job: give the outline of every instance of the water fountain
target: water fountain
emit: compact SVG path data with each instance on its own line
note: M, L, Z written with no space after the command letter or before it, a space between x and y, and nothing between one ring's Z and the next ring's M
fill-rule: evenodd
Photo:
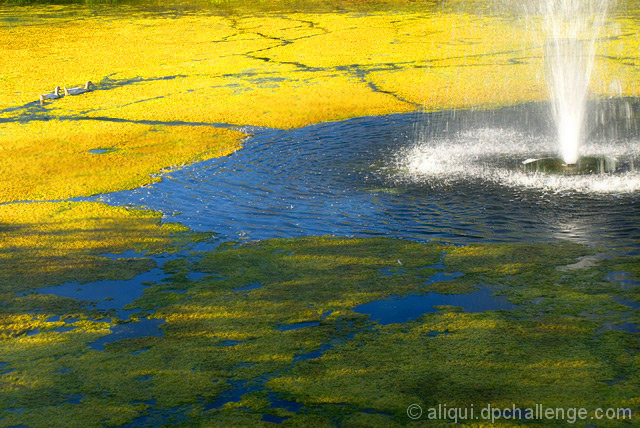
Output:
M585 125L590 82L596 54L596 43L601 34L609 6L609 0L542 0L539 11L544 18L543 26L545 37L545 61L547 72L547 82L558 144L558 154L561 158L549 157L538 159L526 159L522 164L525 170L532 172L558 173L572 175L616 172L617 163L615 158L608 156L590 156L582 157L580 148L584 141L586 132Z
M539 159L528 159L522 162L523 167L527 172L541 173L558 173L566 175L611 174L618 172L635 171L633 156L624 156L620 159L607 153L583 155L582 151L588 132L586 124L588 112L589 96L589 88L596 55L596 44L603 34L607 14L612 5L613 0L541 0L539 13L544 17L545 51L545 61L547 72L547 81L558 146L558 157L547 157ZM607 126L603 117L611 115L601 112L600 126ZM626 103L626 120L631 120L630 106Z
M490 109L475 108L360 118L285 131L272 129L259 130L233 156L207 161L175 172L161 182L144 188L100 196L98 200L119 206L142 204L199 231L215 230L223 240L267 239L310 235L389 236L420 240L443 239L455 242L567 239L604 245L619 244L640 246L640 170L640 104L637 99L617 97L595 103L589 99L589 85L608 0L540 0L542 6L529 16L532 29L544 21L545 37L526 44L528 51L514 53L513 64L520 60L536 68L541 48L545 46L551 102L533 102Z
M556 125L560 156L566 165L575 165L579 163L580 145L584 137L584 125L590 81L594 63L597 40L600 34L608 8L608 0L543 0L543 12L545 19L545 31L547 38L545 49L545 60L548 72L548 83L554 119Z
M456 182L473 180L520 188L541 189L545 191L577 191L581 193L621 193L633 192L640 188L637 168L640 158L637 143L639 133L637 100L624 97L619 82L615 91L615 77L606 75L611 84L605 84L603 75L598 72L599 81L594 80L598 49L609 49L608 40L615 35L616 26L606 20L615 0L539 0L534 8L518 6L513 16L523 17L518 26L529 28L533 43L543 54L545 72L539 75L546 80L549 101L544 103L529 103L497 109L487 113L473 109L432 116L425 125L415 147L398 155L398 165L408 171L408 179L425 182ZM589 89L606 87L613 97L596 99ZM498 13L511 10L511 2L498 2Z

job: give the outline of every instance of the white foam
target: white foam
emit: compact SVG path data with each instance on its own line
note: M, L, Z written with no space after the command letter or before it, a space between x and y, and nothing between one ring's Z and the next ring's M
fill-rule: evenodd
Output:
M409 148L398 152L396 156L396 170L402 171L398 178L415 182L436 183L448 183L463 180L483 181L511 187L537 189L547 192L613 193L625 194L640 191L640 170L617 173L582 175L566 175L525 171L521 166L523 160L536 159L555 155L555 142L549 137L535 137L507 130L485 128L461 133L449 138L444 138L421 141ZM581 156L608 156L620 159L640 158L640 145L639 141L623 142L605 141L601 142L593 141L581 147Z

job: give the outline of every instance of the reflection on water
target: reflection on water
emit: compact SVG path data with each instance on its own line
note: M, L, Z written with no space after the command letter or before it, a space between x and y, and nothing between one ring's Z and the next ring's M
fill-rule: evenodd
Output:
M161 269L155 268L134 277L128 280L102 280L81 284L77 282L69 282L58 285L39 288L35 291L40 294L50 294L63 297L66 297L89 302L88 309L93 308L107 311L113 309L120 318L124 319L138 310L124 310L125 306L143 296L144 289L150 284L159 282L167 276Z
M422 295L413 294L403 297L395 296L362 304L354 308L354 312L370 315L370 319L382 324L403 323L414 320L426 313L437 311L437 306L446 305L462 307L467 312L471 313L502 309L503 310L511 310L517 308L505 298L500 296L494 296L488 288L481 288L470 294L443 294L432 292Z
M262 239L322 234L399 237L420 240L440 239L451 242L542 240L561 238L612 246L629 245L637 247L640 240L640 192L634 190L640 181L638 176L609 175L581 177L532 176L504 164L504 158L515 165L531 155L542 155L549 143L546 108L533 104L492 112L462 112L430 115L414 114L362 118L287 131L261 130L241 150L228 157L199 163L172 174L159 183L139 189L103 195L99 199L115 205L140 205L165 212L171 221L179 221L196 230L216 231L222 239ZM594 147L627 156L639 147L627 120L619 130L614 120L609 130L593 129ZM432 171L412 170L411 157L416 151L435 156L431 161ZM606 140L606 147L596 141L607 133L617 136ZM608 188L604 192L596 191L589 183L599 183Z

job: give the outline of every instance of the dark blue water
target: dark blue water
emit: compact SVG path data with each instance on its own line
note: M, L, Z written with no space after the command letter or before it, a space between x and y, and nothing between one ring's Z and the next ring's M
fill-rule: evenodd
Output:
M159 183L134 190L101 195L98 199L114 205L143 206L164 212L167 220L180 222L195 230L216 232L223 240L260 239L330 234L346 236L381 236L405 238L423 241L442 240L455 243L566 239L609 246L640 246L640 194L570 194L501 186L488 181L476 180L448 183L445 176L441 182L418 183L400 180L394 158L401 149L414 145L418 131L424 133L424 123L434 134L446 122L449 129L485 125L486 116L474 119L473 113L467 113L467 120L447 121L415 114L360 118L341 122L321 124L294 130L260 130L246 142L243 148L230 156L199 163L172 173ZM496 112L490 117L494 126L507 123L535 129L537 121L531 119L535 114L521 107L524 111L508 110L504 113Z
M276 330L277 329L284 332L285 331L294 330L303 328L312 327L320 325L320 323L316 321L311 321L313 322L303 322L292 324L282 325L276 326Z
M403 297L395 296L362 304L354 308L355 312L370 315L370 319L384 325L395 323L403 323L415 320L425 313L436 312L436 306L447 305L461 307L470 313L501 309L510 310L518 308L502 296L493 296L490 290L486 288L482 288L472 293L466 294L444 294L432 292L425 294L412 294Z
M88 309L114 310L121 319L125 319L138 310L125 310L124 307L142 296L145 288L150 284L159 282L167 276L161 269L156 268L147 272L140 274L129 280L103 280L81 284L77 282L70 282L59 285L45 287L35 290L38 294L51 294L63 297L68 297L89 302Z
M164 319L153 319L143 318L138 321L116 325L111 328L111 333L98 339L98 340L88 344L89 348L97 350L104 350L105 344L113 343L124 339L142 337L148 336L153 337L161 337L163 334L159 327L166 322Z
M253 283L243 286L233 288L234 291L249 291L263 287L264 285L258 282L253 282Z

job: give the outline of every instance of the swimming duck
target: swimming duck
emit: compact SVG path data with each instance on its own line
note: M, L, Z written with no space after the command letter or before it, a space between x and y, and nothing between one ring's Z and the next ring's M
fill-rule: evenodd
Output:
M95 86L91 81L87 81L87 82L84 87L64 88L65 95L78 95L91 91Z
M60 98L63 96L60 92L60 87L58 86L54 88L54 92L53 93L41 94L40 97L40 104L42 105L47 100L51 100Z

